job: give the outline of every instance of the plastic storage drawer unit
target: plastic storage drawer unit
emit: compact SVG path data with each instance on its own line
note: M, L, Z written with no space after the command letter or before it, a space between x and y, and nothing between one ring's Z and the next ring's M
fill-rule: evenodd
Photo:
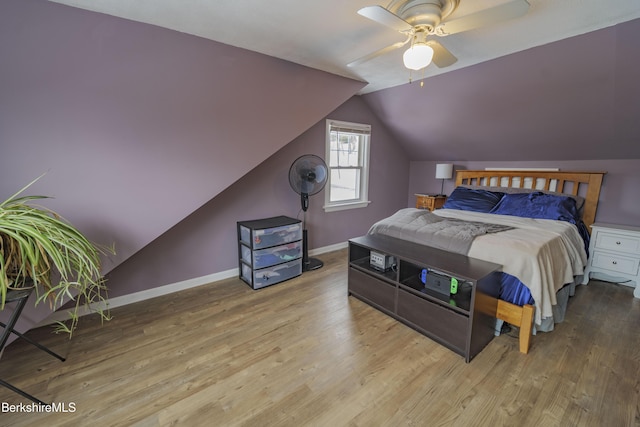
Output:
M264 219L238 222L238 238L240 278L254 289L258 289L284 281L300 275L302 271L302 226L300 220L283 216Z

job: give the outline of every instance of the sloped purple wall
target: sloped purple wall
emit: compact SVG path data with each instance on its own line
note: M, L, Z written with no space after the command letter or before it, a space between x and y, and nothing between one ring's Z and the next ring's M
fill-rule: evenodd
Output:
M114 244L118 254L105 260L105 272L111 270L217 195L312 126L363 87L362 83L227 45L165 29L39 0L3 0L0 4L0 198L3 200L46 171L46 175L28 192L56 197L43 203L58 212L98 244ZM49 307L27 305L19 329L25 330L46 316Z
M238 268L236 221L283 215L302 219L299 196L289 187L288 172L293 160L304 154L314 154L325 158L325 118L308 130L194 213L108 274L111 297L126 295L134 292L231 269ZM322 208L324 201L324 190L310 198L310 207L307 213L307 223L310 249L346 242L349 238L364 234L372 223L406 206L405 190L409 184L408 158L402 148L388 131L371 113L360 97L353 97L326 117L331 119L372 124L372 134L370 158L371 168L369 196L371 204L365 208L326 213Z
M414 161L442 159L468 161L594 160L601 159L640 159L640 78L640 18L608 28L541 46L427 79L422 89L416 82L364 95L365 100L372 110L400 140Z
M3 0L0 5L0 139L2 145L0 197L10 195L42 173L48 173L31 191L56 197L48 203L96 242L115 245L118 254L105 264L107 272L194 211L355 94L364 84L256 53L161 28L39 0Z

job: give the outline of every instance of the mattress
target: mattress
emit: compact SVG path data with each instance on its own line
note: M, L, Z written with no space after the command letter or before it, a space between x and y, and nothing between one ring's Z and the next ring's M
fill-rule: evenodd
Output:
M583 239L575 225L565 221L545 219L524 218L508 215L501 215L452 209L440 209L432 212L441 217L505 225L513 228L504 231L476 236L466 254L471 257L496 263L503 266L503 272L525 284L536 306L534 322L540 326L545 318L553 318L553 306L557 304L556 292L568 283L573 283L575 276L582 275L587 262L587 255ZM403 227L405 231L401 238L423 244L428 245L428 238ZM514 292L522 298L522 290Z

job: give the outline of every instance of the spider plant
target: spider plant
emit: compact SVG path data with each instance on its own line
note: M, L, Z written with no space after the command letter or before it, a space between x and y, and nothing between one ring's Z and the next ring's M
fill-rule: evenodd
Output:
M0 204L0 310L4 309L5 302L8 290L34 286L36 294L36 304L48 301L52 310L62 306L68 298L75 302L69 312L70 324L58 322L57 332L67 332L70 337L77 324L80 308L95 303L99 306L106 306L107 289L101 271L101 255L114 250L96 246L79 231L53 211L33 203L48 196L23 196L23 192L41 177L39 177ZM93 310L98 312L103 320L109 320L109 313L100 308Z

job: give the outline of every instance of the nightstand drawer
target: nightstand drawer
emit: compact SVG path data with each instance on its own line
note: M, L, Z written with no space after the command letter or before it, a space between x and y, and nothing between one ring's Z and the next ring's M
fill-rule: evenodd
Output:
M612 254L604 253L596 251L593 255L593 258L591 262L593 267L609 270L615 272L632 275L638 274L640 259L636 258L630 258Z
M428 197L421 197L416 199L416 208L421 209L435 210L434 209L434 202L435 202L434 198Z
M640 254L640 237L628 236L606 232L598 231L596 237L595 248L609 250L617 252L622 252L629 255L636 254Z
M426 209L431 211L442 208L447 198L446 196L435 196L420 194L415 194L416 198L416 208L421 209Z

